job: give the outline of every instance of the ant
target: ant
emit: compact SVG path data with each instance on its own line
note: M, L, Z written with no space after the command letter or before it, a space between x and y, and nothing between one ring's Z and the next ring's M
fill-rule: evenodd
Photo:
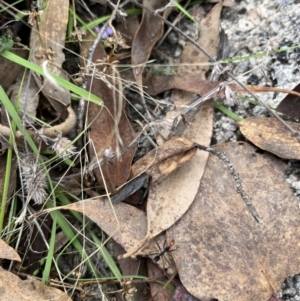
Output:
M160 253L148 254L151 255L157 255L152 259L154 263L157 263L163 255L167 252L171 252L176 250L177 249L169 250L173 247L175 243L174 239L173 241L172 239L168 245L166 245L166 240L165 240L163 248L163 250L161 250L160 246L159 246L156 241L156 243L161 251Z

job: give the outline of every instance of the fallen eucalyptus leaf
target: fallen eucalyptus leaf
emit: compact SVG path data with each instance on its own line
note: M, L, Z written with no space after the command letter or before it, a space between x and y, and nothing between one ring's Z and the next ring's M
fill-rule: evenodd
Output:
M21 259L17 252L4 241L1 238L0 240L0 258L3 259L13 260L16 261L21 262Z
M289 159L300 159L300 145L298 141L295 137L292 137L291 133L275 118L252 117L243 120L237 123L238 124L243 135L254 144L260 148L264 150L268 151L282 158ZM300 125L297 123L287 122L293 129L299 132L300 130Z
M51 300L68 301L72 301L65 292L62 291L53 287L47 286L43 284L34 277L28 275L26 279L24 280L21 279L13 273L6 271L0 266L0 289L1 301L12 301L10 300L19 301L28 301L32 300L47 301Z
M133 178L140 174L144 172L151 176L153 182L161 180L168 176L169 174L187 162L194 156L198 148L194 146L194 143L184 138L175 137L165 142L163 145L162 145L154 149L148 153L142 158L138 161L132 166L130 178Z
M284 162L270 154L260 154L256 148L244 142L222 144L216 147L217 151L224 152L238 172L243 183L244 190L250 195L254 206L265 223L260 224L255 221L236 190L236 183L223 163L216 156L210 155L200 187L195 199L189 210L174 226L172 234L177 249L172 254L179 272L180 279L189 292L199 299L204 300L216 299L224 301L239 301L268 300L272 294L281 290L281 284L287 276L299 273L300 255L299 234L300 218L298 202L284 177L284 172L287 166Z

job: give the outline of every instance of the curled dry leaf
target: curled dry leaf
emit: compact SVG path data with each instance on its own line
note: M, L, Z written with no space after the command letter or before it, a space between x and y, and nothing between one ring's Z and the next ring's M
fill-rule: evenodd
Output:
M248 118L237 123L239 125L240 129L244 136L254 144L260 148L264 150L268 151L282 158L289 159L300 159L300 145L297 139L291 135L291 134L277 119L273 118L267 118L251 117L253 118ZM300 125L297 123L287 122L295 131L300 131Z
M155 182L163 179L176 169L191 159L195 154L198 148L194 146L194 143L184 138L177 137L169 140L165 143L149 152L132 166L130 178L133 178L144 172L152 176L152 181Z
M34 277L29 276L24 280L20 279L19 277L12 273L7 271L0 267L0 289L1 301L12 301L10 300L21 301L35 300L44 301L54 300L67 301L72 301L65 292L49 286L43 284Z
M39 130L40 133L48 137L55 138L60 134L65 135L69 133L74 127L76 123L76 115L72 108L69 106L67 109L68 115L67 119L63 122L60 124L53 126L54 127L43 128ZM19 130L15 132L14 136L18 146L23 147L24 147L24 137L21 131L19 131ZM10 127L0 124L0 134L1 134L6 137L10 137L11 131ZM36 137L36 133L32 130L28 130L29 133L32 138ZM41 148L44 149L50 147L43 143L42 144Z
M67 79L67 75L62 69L62 64L65 60L65 56L63 52L68 21L69 13L69 0L48 0L43 2L47 5L46 6L41 17L39 25L35 24L32 29L30 45L32 49L30 60L34 63L52 73L65 79ZM58 113L62 114L71 101L69 91L48 78L44 77L44 81L39 74L33 73L37 84L49 101L53 107Z
M4 241L1 238L0 241L0 258L2 259L6 259L21 262L21 259L17 252Z
M299 273L300 256L299 234L300 219L298 202L284 177L284 172L288 165L269 154L260 154L255 147L243 142L222 144L216 147L217 151L224 152L238 172L243 183L245 191L251 196L253 204L263 220L262 225L255 222L236 190L235 182L222 162L216 156L210 155L197 195L189 211L174 225L172 234L176 243L176 251L172 252L182 283L190 293L202 300L216 299L226 301L233 300L237 301L268 300L272 294L280 291L283 280L289 275Z

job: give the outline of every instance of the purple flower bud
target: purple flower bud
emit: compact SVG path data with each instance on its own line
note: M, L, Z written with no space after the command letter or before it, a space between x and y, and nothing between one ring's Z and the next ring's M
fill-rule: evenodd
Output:
M108 35L111 36L112 36L114 32L113 29L109 26L107 26L105 30Z
M109 36L105 30L101 37L102 39L106 40Z

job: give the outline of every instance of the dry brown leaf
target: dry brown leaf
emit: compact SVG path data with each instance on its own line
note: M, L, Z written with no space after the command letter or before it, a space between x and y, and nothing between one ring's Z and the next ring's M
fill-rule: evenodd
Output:
M182 81L182 75L162 75L154 74L147 72L143 79L144 91L150 95L156 95L167 90L174 89L184 90L189 92L193 92L198 94L203 95L209 92L213 89L219 86L220 88L215 93L223 97L225 94L222 88L222 82L205 80L199 79L199 76L188 75L183 78L186 80ZM291 117L299 117L296 112L298 108L298 101L300 94L296 89L292 90L276 87L246 85L247 88L254 93L270 92L283 93L287 93L286 101L283 100L281 104L277 108L277 110ZM234 83L228 85L229 88L240 93L249 93L244 89ZM129 72L125 72L125 77L128 81L133 78L129 76Z
M122 86L118 79L118 74L115 74L113 68L106 68L106 72L104 75L103 70L107 65L100 64L97 69L98 73L102 72L103 78L99 80L99 76L88 79L88 89L95 95L102 99L104 103L104 107L98 105L94 103L88 103L88 124L92 123L89 131L90 139L94 142L89 144L89 150L91 162L95 163L102 158L105 151L111 149L112 153L118 156L118 147L120 148L119 152L124 149L126 149L135 138L133 130L124 110L126 102L125 98L118 92L122 93ZM104 161L103 166L105 180L111 193L116 187L125 183L129 176L132 160L137 147L131 147L118 158L109 161L111 162ZM106 53L103 44L99 43L94 54L93 61L98 63L106 61ZM104 183L101 174L98 168L95 168L95 174L99 183ZM87 52L83 49L88 49L89 45L87 42L82 49L83 53Z
M184 138L174 137L162 145L151 151L138 161L132 166L130 178L133 178L144 172L152 176L152 181L155 182L163 179L176 169L191 159L195 154L198 148L194 146L194 143Z
M153 14L143 9L143 13L141 23L137 31L132 44L132 57L131 61L133 66L133 73L137 84L139 89L139 92L142 98L142 102L145 107L146 112L148 112L145 102L144 98L143 87L143 70L146 63L156 42L161 38L163 34L164 24L162 20L161 20ZM161 8L169 2L166 0L144 0L143 5L151 10L155 10Z
M194 93L202 95L218 85L215 83L207 83L206 78L206 73L209 69L209 65L199 66L199 64L208 63L209 59L192 44L189 41L184 48L182 53L181 60L182 65L179 66L178 70L178 74L172 77L166 76L161 80L162 84L158 85L156 77L146 77L145 81L150 87L167 85L186 91L174 90L172 94L172 98L176 106L176 110L167 113L166 118L171 119L181 111L184 107L188 106L191 100L196 96ZM219 3L214 6L208 14L203 19L204 12L202 6L194 6L191 13L194 18L199 22L200 32L201 30L200 36L196 42L208 52L212 56L216 56L218 47L220 19L220 15L222 8L222 3ZM191 64L191 68L185 66L186 63ZM185 80L183 82L181 77L184 76Z
M159 75L155 74L147 73L143 79L143 83L145 87L144 91L150 95L156 95L160 93L171 89L175 89L184 90L190 92L196 93L200 95L204 95L220 84L220 82L213 82L206 80L200 79L198 75L196 76L189 75L184 77L184 80L182 80L182 75Z
M147 206L147 234L142 241L129 251L127 248L127 252L123 257L125 258L133 255L148 255L150 250L156 250L156 242L152 241L148 244L152 237L156 236L170 227L186 212L193 201L198 189L208 155L208 153L199 150L190 161L176 170L163 180L150 184ZM207 101L203 106L193 123L186 131L186 137L201 144L208 145L211 138L213 123L213 111L212 102ZM200 127L202 130L198 131Z
M179 90L174 90L172 93L172 98L176 106L175 110L167 113L166 118L171 119L178 114L181 110L189 105L192 99L194 99L196 95L190 91L203 95L204 92L207 92L217 85L214 83L204 84L206 73L209 69L209 65L204 65L210 60L191 43L189 41L184 48L182 53L181 60L182 65L179 66L178 71L178 76L172 80L166 82L168 84L178 84L177 88L182 89L183 87L185 91ZM222 3L217 3L203 19L204 12L202 6L194 6L191 13L194 18L199 22L200 32L201 30L200 36L196 42L208 52L212 56L216 56L217 52L219 36L220 16L222 8ZM181 77L183 76L188 79L183 81L187 83L186 85L179 82L179 77ZM167 131L162 131L163 136L167 135ZM158 144L162 143L161 139L158 139ZM187 62L192 67L186 67ZM209 88L207 91L205 87Z
M282 158L289 159L300 159L300 145L297 139L291 135L291 134L277 119L273 118L268 118L253 117L240 121L238 124L243 135L254 144L260 148L268 151ZM295 131L300 131L300 125L297 123L287 122Z
M194 199L195 195L197 192L208 156L208 153L202 151L198 151L193 158L184 165L171 174L165 179L152 184L149 189L149 193L147 205L148 232L151 232L151 236L155 236L172 226L188 209ZM209 145L212 133L213 121L213 113L212 102L207 102L202 108L194 120L193 125L187 128L185 135L189 140L205 145Z
M130 46L131 46L133 42L134 36L136 33L137 29L139 25L139 16L137 15L128 15L126 18L126 24L125 22L121 22L117 23L115 29L120 32L121 36L124 38L126 44Z
M225 153L239 174L245 190L250 195L253 204L263 220L263 224L258 224L252 217L243 201L237 193L235 181L229 174L222 161L211 155L208 160L198 193L190 209L178 222L173 228L172 236L175 241L176 251L171 253L176 263L181 281L188 291L201 300L209 300L213 298L224 301L238 301L267 300L274 293L280 291L282 283L286 276L299 273L300 249L299 241L300 237L299 227L300 221L298 202L284 177L284 172L288 165L269 154L260 154L256 148L244 142L223 144L216 147L218 151Z
M43 284L34 277L28 276L26 280L22 280L17 276L10 272L5 271L4 269L0 267L0 289L1 301L12 301L10 300L19 301L30 301L34 300L43 301L55 300L64 301L72 301L67 294L62 291L52 287L47 286Z
M2 259L6 259L21 262L21 259L17 252L4 241L1 238L0 241L0 258Z
M74 210L82 213L92 220L104 231L126 250L130 249L134 246L146 235L147 229L147 222L145 213L135 207L122 203L113 206L106 198L99 198L88 199L65 206L58 207L57 209L70 210Z
M32 28L30 45L33 50L30 57L30 61L41 67L45 66L48 71L65 79L68 79L66 74L62 69L62 64L65 60L65 56L63 52L68 21L69 13L69 0L45 0L46 7L41 17L41 21L38 26L36 23ZM67 106L71 104L70 91L62 87L45 78L42 80L41 76L35 73L34 72L34 77L38 86L54 108L59 113L63 113Z
M221 11L223 6L221 1L220 3L216 4L206 16L202 19L203 13L203 8L200 6L194 6L191 13L196 20L200 23L200 36L196 43L197 43L212 56L216 56L217 52L219 40L220 17ZM181 63L188 63L192 65L188 67L183 65L179 65L178 70L178 74L184 76L199 75L199 79L205 80L206 72L210 69L209 65L197 65L200 63L204 63L209 61L209 58L198 49L194 45L189 42L184 48L182 54Z
M191 160L171 174L165 180L154 183L150 186L147 207L147 211L148 231L143 243L147 242L148 240L169 228L186 212L193 201L198 189L208 155L206 152L198 152ZM213 124L213 115L212 102L208 101L201 109L191 126L187 130L184 137L203 145L209 145L211 137ZM198 42L208 45L203 39L203 35L206 39L210 29L214 33L215 27L219 24L218 21L211 23L211 18L215 18L219 21L219 16L222 8L222 4L217 4L200 24L203 26L204 33ZM189 45L184 49L182 62L188 62L197 63L208 60L198 51L196 51L194 45ZM193 93L181 92L176 93L177 100L180 99L180 104L185 105L194 97ZM217 49L212 47L218 38L218 32L210 38L211 53L213 56ZM203 72L206 72L206 68L195 66L193 72L204 78ZM202 13L199 7L192 13L196 18ZM145 250L141 250L136 254L147 254ZM125 256L131 255L135 250L130 250ZM187 73L183 70L179 70L183 74ZM167 119L173 117L167 115ZM178 104L175 99L176 105Z
M135 77L138 84L142 84L142 72L145 64L150 56L152 50L157 41L160 39L163 33L163 26L164 24L162 20L145 10L143 12L141 23L137 31L132 44L132 65L134 66L133 71ZM144 0L143 3L144 6L152 10L158 9L166 5L169 2L165 0Z
M298 118L300 117L300 97L295 95L291 95L289 94L283 99L277 107L276 110L283 113L289 117ZM298 84L293 90L293 91L300 92L300 84Z
M150 186L147 204L147 220L148 224L146 237L140 243L123 255L124 258L134 255L146 254L141 248L153 238L170 227L186 212L193 201L198 189L208 154L204 152L198 152L189 162L168 176L165 180L156 182ZM189 128L185 137L202 145L209 145L211 137L213 124L213 115L212 102L207 102L203 107L201 112L197 115L197 121ZM217 50L217 44L219 29L219 18L222 7L222 2L213 7L206 17L201 23L204 32L198 42L210 47L209 51L211 55L215 55ZM190 44L184 48L182 62L197 63L208 60L203 54L196 50L194 46ZM193 98L194 94L181 91L177 92L174 101L176 105L187 105L189 101ZM199 77L205 78L206 67L196 65L192 69L193 73L198 73ZM197 19L202 12L199 7L191 14ZM177 71L182 75L188 74L184 68ZM173 118L168 114L166 118ZM209 42L205 41L209 36ZM178 112L171 112L175 114Z

